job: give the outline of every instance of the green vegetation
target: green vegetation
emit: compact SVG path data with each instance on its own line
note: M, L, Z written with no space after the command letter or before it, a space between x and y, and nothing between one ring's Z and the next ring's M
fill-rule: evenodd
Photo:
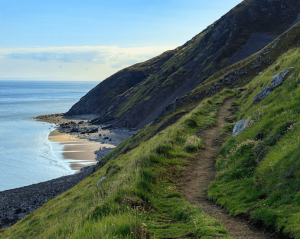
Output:
M56 198L48 201L44 206L26 217L11 228L0 230L0 238L150 238L176 237L183 238L195 237L210 238L230 238L221 223L203 213L201 209L191 205L182 198L179 188L182 173L185 169L185 165L202 147L202 140L196 136L197 131L215 125L218 106L231 97L238 95L234 103L239 108L236 117L229 117L220 134L228 135L236 121L252 116L249 127L237 137L229 136L220 151L216 166L219 171L216 180L209 188L209 196L227 209L230 214L235 215L246 214L267 226L274 225L299 239L300 185L299 177L300 167L298 157L300 128L298 124L300 92L300 49L292 49L282 56L272 65L243 88L244 92L240 95L241 89L233 90L225 89L211 98L192 104L188 110L184 105L154 126L145 126L133 137L125 141L102 160L107 163L72 189ZM289 67L294 67L287 80L270 95L257 105L253 105L253 97L265 86L270 83L273 76ZM173 116L183 115L175 124L169 124ZM104 176L106 177L98 188L96 185Z
M188 238L192 237L211 238L229 238L226 230L219 221L206 215L199 207L193 206L183 199L178 188L180 184L181 172L185 169L184 165L188 159L193 157L194 153L202 147L201 140L194 135L199 129L207 127L215 123L218 105L237 93L232 90L225 90L211 99L203 102L173 125L167 128L145 142L140 136L151 126L144 127L135 137L140 140L136 147L126 153L116 156L116 152L125 148L128 143L124 142L106 157L107 164L91 175L72 189L56 198L48 201L44 206L26 217L11 228L0 231L0 238L108 238L146 238L150 235L154 238L173 237ZM97 182L106 175L106 179L97 187Z
M215 182L210 185L209 192L210 198L217 201L221 205L225 207L231 215L250 214L253 219L261 222L266 226L275 226L296 238L300 238L300 180L299 141L300 129L299 125L300 113L299 103L300 97L300 49L294 49L289 51L259 76L247 85L247 89L237 101L239 108L237 115L240 120L252 117L246 130L238 136L229 136L220 151L216 166L219 171ZM271 82L273 76L290 67L294 67L286 81L270 95L257 105L253 104L253 97L265 86Z
M300 163L299 159L300 147L299 141L300 129L299 121L300 115L300 54L299 45L300 23L260 52L211 76L202 84L185 97L186 102L166 115L155 125L148 125L139 130L137 134L122 143L101 161L106 164L69 191L49 201L42 207L26 217L11 228L0 230L0 238L171 238L230 238L224 226L217 220L208 216L198 207L190 205L182 196L179 189L182 173L188 160L193 158L202 148L202 139L198 138L196 133L215 124L218 108L227 99L236 96L234 104L238 109L236 116L227 117L220 135L227 136L237 121L252 117L246 130L236 137L228 136L219 153L216 164L218 175L209 188L209 197L220 204L232 215L246 215L266 226L273 226L296 238L300 238ZM211 51L205 56L198 52L203 50L199 46L208 31L213 28L215 24L175 51L136 66L147 69L148 73L137 78L138 83L135 87L120 89L110 108L118 117L128 112L140 102L146 101L155 108L156 93L167 95L191 76L191 70L181 68L186 63L206 57L212 58ZM233 90L225 89L226 85L222 85L214 97L202 100L201 92L210 88L227 74L239 70L245 71L235 83L244 88ZM272 93L258 104L253 104L253 97L281 71L293 67L287 80ZM232 48L222 54L222 59L215 64L206 59L202 64L205 75L198 76L202 79L212 74L214 69L227 64L228 58L232 53ZM246 7L251 1L244 1L240 7ZM213 49L208 42L205 50ZM105 178L103 182L97 187L98 180ZM152 65L158 68L151 69Z

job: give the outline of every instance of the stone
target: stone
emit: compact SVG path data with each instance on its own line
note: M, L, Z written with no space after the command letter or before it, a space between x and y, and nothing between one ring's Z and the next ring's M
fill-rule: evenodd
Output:
M284 82L289 74L291 69L288 69L284 70L274 77L273 78L271 83L263 88L255 97L254 95L254 99L253 103L257 103L264 99L265 98L273 92L273 90Z
M103 181L106 177L105 175L103 178L98 181L97 186L98 187Z
M80 172L72 175L65 176L47 181L23 187L8 190L4 191L0 191L0 229L11 226L19 220L23 218L28 214L40 207L48 200L56 197L62 193L68 190L92 173L95 169L95 165L93 165L80 169Z
M13 219L5 218L3 220L2 218L2 223L6 224L14 222L14 220Z
M21 208L17 208L16 210L15 208L14 214L19 214L23 211L22 210Z
M79 129L77 128L72 128L70 132L79 132Z
M88 129L87 133L97 133L98 132L98 128L92 128Z
M237 123L236 124L234 127L233 132L234 136L236 136L244 131L248 125L250 121L251 117L249 117L245 120L242 120Z

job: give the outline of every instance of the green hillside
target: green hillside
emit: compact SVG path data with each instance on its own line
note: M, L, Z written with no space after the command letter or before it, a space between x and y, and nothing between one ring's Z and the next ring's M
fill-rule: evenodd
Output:
M0 238L213 238L231 238L222 223L204 213L200 207L189 204L184 198L180 189L182 182L182 175L185 171L188 163L205 150L201 131L214 127L220 107L229 99L235 98L233 103L235 116L227 119L229 123L224 125L220 136L224 142L220 150L216 165L218 173L215 181L211 183L208 193L210 198L222 206L232 215L239 215L250 218L264 227L274 226L286 235L300 239L300 166L298 158L299 153L300 83L300 49L297 45L299 24L288 32L281 36L279 42L283 43L277 49L285 49L275 52L276 41L265 47L275 56L267 67L254 77L244 84L242 88L230 87L237 89L220 88L215 95L187 106L188 102L165 115L153 126L148 125L139 130L138 134L125 141L103 159L95 172L69 191L54 199L50 200L41 207L10 228L0 230ZM259 103L254 103L254 96L272 81L273 77L287 69L291 70L283 84L279 86L269 95ZM231 133L235 122L249 118L248 127L235 138ZM234 66L235 71L250 64L257 54ZM97 187L98 180L105 178L103 182ZM223 76L223 71L215 76Z
M210 197L226 208L231 215L247 214L257 221L261 221L266 226L275 225L279 229L300 239L300 186L299 136L300 130L299 125L300 113L299 109L300 91L300 48L294 48L285 54L259 76L246 86L246 92L235 102L240 106L237 115L238 119L245 119L250 116L250 123L245 131L236 137L230 136L222 147L216 165L219 172L215 182L210 186L209 193ZM286 68L291 68L291 72L287 80L270 95L258 104L253 104L253 97L265 86L270 83L273 76Z
M228 238L226 229L215 219L205 215L201 209L191 205L181 197L177 187L180 179L179 175L181 170L184 170L184 165L201 147L201 139L194 136L200 127L208 127L214 123L218 108L216 104L203 102L194 112L182 118L179 122L145 142L139 142L139 146L127 153L120 155L112 161L114 155L125 142L108 156L106 165L98 170L72 189L56 198L48 201L43 207L35 211L9 229L0 231L0 238L117 238L143 238L151 235L157 238L169 236L178 237L187 237L191 236L209 238L217 236L223 238ZM212 100L219 104L236 93L231 90L226 90ZM190 126L189 122L192 118L197 121L197 127ZM106 175L106 179L97 188L97 182Z
M95 123L106 121L125 126L142 126L135 135L123 142L98 163L96 171L70 190L55 198L48 200L43 206L9 228L0 230L0 238L170 238L233 238L230 229L226 229L221 218L212 217L205 208L189 201L182 187L189 183L185 176L190 173L193 164L209 151L204 133L217 128L221 109L230 102L229 114L225 119L226 123L221 125L221 130L213 141L218 157L210 159L216 170L216 178L212 179L206 195L211 204L216 203L238 222L243 223L240 218L247 220L276 237L300 239L300 99L300 22L285 32L299 5L299 1L274 1L275 6L282 4L290 9L289 14L282 14L282 8L276 10L278 21L269 14L266 18L270 24L262 23L257 29L247 24L257 23L262 19L261 6L269 6L270 0L259 1L246 0L214 24L180 48L163 54L146 62L125 69L98 86L80 101L69 113L74 113L81 108L79 113L105 113ZM243 52L243 45L259 29L269 35L282 34L272 42L264 44L264 48L249 57L235 63L233 59L239 59L238 52ZM230 35L230 31L225 27L238 20L246 31L238 30L228 44L221 42L219 48L210 41L213 37ZM288 70L287 75L282 83L260 100L255 100L260 92L267 89L270 83ZM190 79L194 80L173 100L161 105L157 102L162 102L179 89ZM242 120L248 121L245 129L236 136L232 134L235 125ZM250 22L241 17L254 6L254 16ZM106 90L116 83L120 84L113 93ZM106 97L107 105L100 103ZM99 93L103 98L96 98ZM159 113L149 114L155 111Z

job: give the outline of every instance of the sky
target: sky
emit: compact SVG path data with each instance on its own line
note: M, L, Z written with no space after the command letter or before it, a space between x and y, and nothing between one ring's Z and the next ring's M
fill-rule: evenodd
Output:
M162 1L155 0L149 1L139 0L20 0L0 0L0 79L10 80L20 79L43 80L88 80L101 81L118 71L133 64L141 62L182 45L207 27L231 9L241 2L241 0L166 0Z

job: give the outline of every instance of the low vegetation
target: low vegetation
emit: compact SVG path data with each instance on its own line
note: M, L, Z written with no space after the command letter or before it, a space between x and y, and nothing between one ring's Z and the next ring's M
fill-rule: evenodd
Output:
M216 166L219 171L215 182L210 185L209 192L210 198L226 208L231 215L247 215L265 227L275 226L284 233L300 239L300 180L299 141L300 129L299 125L300 113L299 103L300 97L300 49L293 49L282 56L270 67L250 83L242 96L236 102L240 105L236 116L241 120L251 117L250 123L244 132L235 137L230 135L222 147ZM293 67L289 76L283 84L274 90L275 91L258 104L253 104L253 97L260 92L262 88L271 82L273 76L290 67Z
M157 134L149 140L140 143L133 149L126 153L116 156L117 148L107 156L105 165L69 191L54 199L50 200L41 208L26 217L11 228L0 231L0 238L126 238L146 238L151 237L155 238L172 237L188 238L193 237L210 238L214 237L229 238L226 230L219 221L204 214L201 208L191 205L181 197L179 189L182 171L185 170L185 165L202 146L201 141L195 134L199 129L211 126L215 123L219 104L237 93L232 90L226 90L209 100L203 102L188 114L182 117L178 122ZM144 128L135 137L139 138L146 129ZM123 148L128 143L124 142L119 148ZM103 179L102 183L97 187L99 179Z
M300 109L300 51L297 47L299 23L290 34L284 34L277 47L271 49L268 57L273 58L257 72L248 71L250 80L244 81L240 89L222 89L212 97L201 101L189 101L165 115L156 125L148 125L139 130L137 134L122 143L102 160L96 171L69 191L45 203L43 207L30 214L11 228L0 230L0 238L181 238L230 238L224 226L217 220L208 216L198 207L190 205L182 196L180 190L182 175L189 161L202 149L203 139L197 137L197 132L215 125L219 107L228 99L235 96L234 106L237 110L236 115L228 117L220 135L228 135L238 121L250 118L248 126L244 131L235 137L231 134L226 139L220 150L216 163L218 174L215 181L211 184L208 193L211 200L215 201L227 210L229 214L252 218L258 224L267 227L273 227L294 238L300 238L300 165L299 161ZM253 104L254 98L272 79L275 75L290 67L291 71L285 82L259 103ZM236 70L243 67L249 67L258 55L254 55L246 60L238 63L227 70ZM224 75L224 70L214 76L208 84L216 83ZM196 95L204 89L197 88L190 96Z

